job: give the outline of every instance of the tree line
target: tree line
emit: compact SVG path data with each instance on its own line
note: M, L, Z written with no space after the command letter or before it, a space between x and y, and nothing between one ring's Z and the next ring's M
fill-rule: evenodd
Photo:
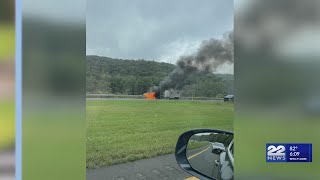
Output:
M175 67L175 65L162 62L149 61L141 59L137 60L132 60L116 59L107 57L93 56L87 56L86 61L86 89L87 93L102 94L112 94L135 95L140 95L148 91L150 87L159 85L159 84ZM220 94L221 95L233 93L233 75L215 74L210 74L202 72L199 72L187 78L185 85L182 90L182 96L189 96L215 97Z

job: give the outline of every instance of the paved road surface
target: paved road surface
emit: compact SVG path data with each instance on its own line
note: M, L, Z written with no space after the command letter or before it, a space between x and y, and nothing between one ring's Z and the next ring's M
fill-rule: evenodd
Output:
M123 164L110 166L96 169L87 170L87 180L183 180L189 178L193 180L198 178L190 178L191 176L180 168L177 163L173 154L165 155L143 160L140 160Z
M210 145L204 147L188 151L187 154L187 156L191 166L192 167L197 170L211 177L217 177L218 169L219 168L216 168L214 164L215 160L219 160L219 155L214 153L212 153L212 146Z

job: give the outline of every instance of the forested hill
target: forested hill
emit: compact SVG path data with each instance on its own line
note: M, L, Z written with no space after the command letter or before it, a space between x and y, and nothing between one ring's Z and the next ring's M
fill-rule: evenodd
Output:
M87 80L87 93L102 93L121 94L140 95L147 91L152 85L158 85L160 81L168 75L175 67L175 65L166 63L161 63L152 61L140 60L129 60L115 59L106 57L92 56L87 56L87 72L86 76Z
M132 95L140 95L147 91L151 86L159 84L175 67L175 65L167 63L142 60L127 60L96 56L87 56L87 66L86 79L87 93L121 94ZM200 96L214 96L218 94L233 93L233 75L205 75L200 73L195 76L190 77L184 89L184 95L189 96L193 95ZM232 87L229 86L231 82Z

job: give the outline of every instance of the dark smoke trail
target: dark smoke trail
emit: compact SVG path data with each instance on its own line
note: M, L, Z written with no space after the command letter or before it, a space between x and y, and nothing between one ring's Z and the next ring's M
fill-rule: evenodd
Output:
M188 56L181 56L177 62L176 68L162 81L161 81L159 85L163 90L171 88L180 89L184 86L184 82L186 78L195 73L199 71L203 71L209 73L213 72L220 66L226 63L234 63L233 54L233 32L228 32L230 33L226 33L223 39L213 39L207 40L202 42L198 50L195 54Z

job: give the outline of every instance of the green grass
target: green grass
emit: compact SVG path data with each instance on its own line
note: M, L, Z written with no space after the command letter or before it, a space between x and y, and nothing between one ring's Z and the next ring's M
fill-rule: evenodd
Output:
M87 121L87 168L93 168L128 162L131 161L148 158L165 154L173 153L175 148L176 142L180 134L188 130L198 128L214 128L219 129L232 130L233 126L233 104L227 103L218 103L196 102L155 100L157 101L139 100L108 100L104 101L100 100L96 101L90 100L87 103L86 115Z

